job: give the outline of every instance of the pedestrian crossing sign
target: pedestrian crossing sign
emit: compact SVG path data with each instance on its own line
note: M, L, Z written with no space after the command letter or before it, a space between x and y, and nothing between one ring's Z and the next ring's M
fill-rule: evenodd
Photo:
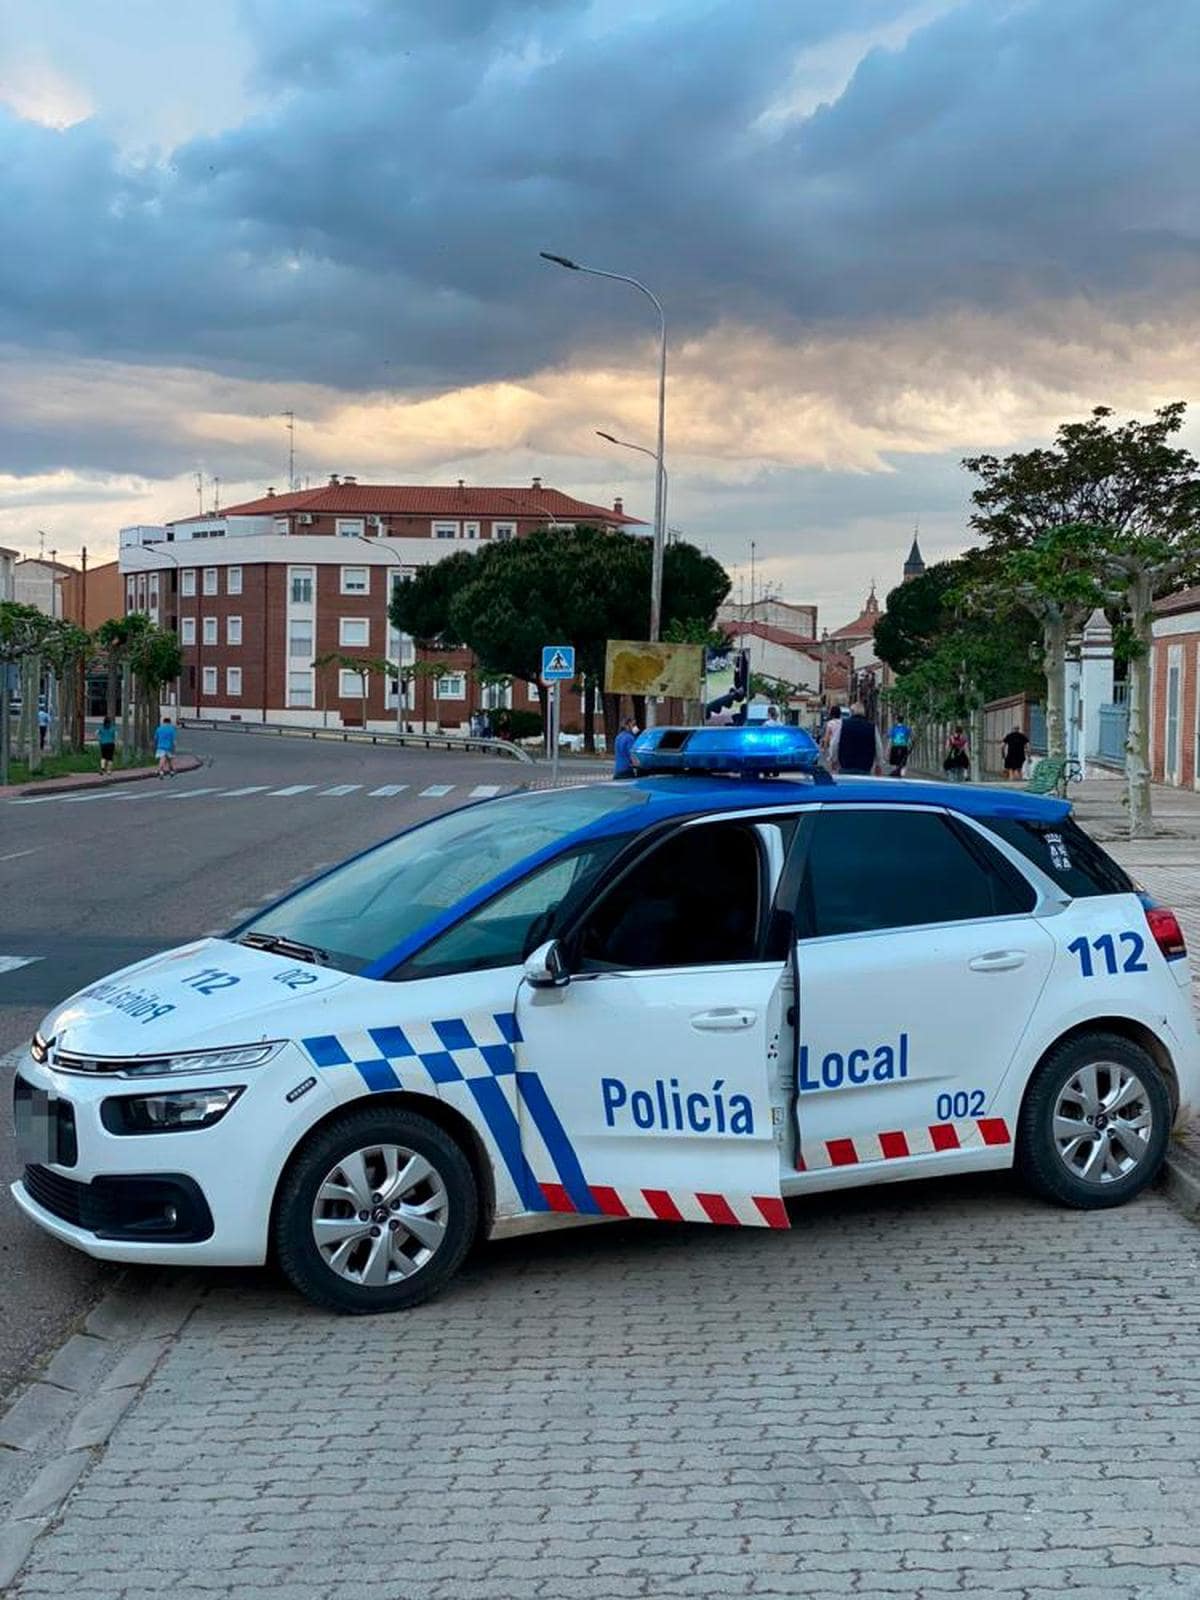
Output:
M573 679L575 675L575 651L572 645L549 645L542 648L542 666L541 675L544 682L565 681Z

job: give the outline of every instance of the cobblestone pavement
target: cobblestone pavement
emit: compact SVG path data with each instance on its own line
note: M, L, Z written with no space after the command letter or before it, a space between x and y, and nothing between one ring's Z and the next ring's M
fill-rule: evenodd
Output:
M795 1206L793 1233L625 1226L514 1243L486 1250L449 1294L404 1318L334 1319L315 1312L263 1276L219 1277L13 1587L20 1600L198 1600L222 1594L242 1600L501 1600L529 1596L623 1600L635 1596L920 1597L947 1594L1147 1600L1200 1594L1200 1547L1195 1520L1200 1444L1199 1234L1158 1194L1120 1212L1087 1215L1050 1209L991 1179L860 1191Z
M914 1600L954 1593L1034 1599L1158 1600L1200 1596L1200 1279L1200 1233L1158 1192L1118 1212L1058 1211L994 1177L825 1195L792 1205L793 1232L616 1226L487 1248L443 1298L404 1317L351 1320L318 1314L265 1274L196 1276L200 1302L13 1584L15 1600L490 1600L595 1600L742 1595ZM1200 804L1168 798L1166 839L1109 847L1179 911L1200 952ZM1079 801L1083 820L1113 838L1122 818L1115 786L1086 785Z

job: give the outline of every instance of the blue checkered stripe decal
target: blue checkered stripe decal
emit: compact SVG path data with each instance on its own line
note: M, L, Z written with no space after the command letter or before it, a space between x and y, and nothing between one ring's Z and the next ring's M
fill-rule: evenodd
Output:
M427 1092L461 1084L469 1091L527 1210L544 1211L550 1207L525 1156L517 1114L517 1096L539 1135L555 1167L558 1179L582 1214L599 1214L570 1141L537 1074L518 1070L516 1047L522 1042L519 1025L513 1012L451 1018L399 1028L387 1027L305 1038L300 1042L318 1069L354 1068L370 1092L411 1088Z

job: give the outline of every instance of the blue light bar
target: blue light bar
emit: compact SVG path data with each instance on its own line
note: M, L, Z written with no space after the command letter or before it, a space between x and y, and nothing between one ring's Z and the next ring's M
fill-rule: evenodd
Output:
M790 772L805 772L818 782L830 781L828 773L820 765L820 748L805 729L778 724L648 729L637 737L632 755L639 775L682 773L764 776Z

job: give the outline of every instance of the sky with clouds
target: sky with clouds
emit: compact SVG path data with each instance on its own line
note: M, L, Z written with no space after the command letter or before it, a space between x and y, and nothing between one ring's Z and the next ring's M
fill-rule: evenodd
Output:
M630 289L546 266L540 248L645 279L665 301L670 329L670 521L735 569L756 545L758 573L836 625L856 610L868 579L892 586L917 519L928 558L962 547L969 489L962 454L1022 447L1099 402L1135 413L1194 393L1200 346L1200 19L1192 0L564 0L38 0L0 0L0 362L0 544L105 558L121 524L185 515L196 506L195 472L220 479L223 503L286 484L285 410L295 411L298 474L320 483L331 470L383 481L544 481L651 516L652 463L602 443L593 430L653 442L656 361L651 307Z

